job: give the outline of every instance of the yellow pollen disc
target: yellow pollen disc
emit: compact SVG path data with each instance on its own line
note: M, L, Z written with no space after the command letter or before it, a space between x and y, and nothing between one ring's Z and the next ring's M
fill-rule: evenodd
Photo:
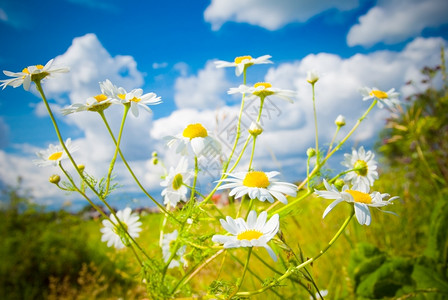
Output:
M172 186L174 190L178 190L182 185L183 181L183 178L181 174L176 174L173 180L172 185Z
M98 101L96 102L101 102L107 99L107 96L103 94L100 94L93 97L94 98Z
M243 185L247 187L266 188L268 187L270 183L268 178L266 174L264 172L260 171L253 171L247 173L243 181Z
M358 191L352 190L346 190L345 192L349 193L353 197L355 202L367 204L371 204L372 203L372 199L370 195L369 194Z
M120 94L116 95L119 96L117 97L123 100L125 100L126 95L124 94Z
M141 99L136 97L133 97L133 98L129 100L137 103L141 101Z
M263 89L270 88L273 86L270 83L266 82L259 82L255 84L254 87L255 88L260 87L258 86L262 86L265 88Z
M194 138L200 137L204 138L208 136L207 130L199 123L195 123L197 124L191 124L186 127L183 132L183 136L187 138L193 139Z
M23 73L30 74L28 68L24 68L22 71Z
M263 234L260 232L254 229L252 229L243 232L237 235L237 239L240 240L251 240L260 238Z
M236 64L240 64L242 61L246 59L250 60L253 58L250 56L238 56L240 57L236 57L234 61Z
M361 176L366 176L368 172L368 166L366 162L362 160L357 160L354 165L354 169L357 174Z
M375 97L380 99L384 99L388 98L388 94L386 92L379 90L372 90L370 93L371 96L375 96Z
M61 158L63 153L61 150L60 152L56 152L51 154L48 158L48 160L52 160L55 161Z

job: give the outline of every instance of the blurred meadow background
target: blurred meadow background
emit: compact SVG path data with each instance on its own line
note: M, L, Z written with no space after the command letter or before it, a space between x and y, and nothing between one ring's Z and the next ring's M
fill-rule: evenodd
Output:
M317 1L313 4L303 1L135 1L67 0L22 1L0 0L0 30L3 42L0 48L0 70L18 71L27 65L44 64L53 57L58 64L70 66L71 72L44 83L54 111L98 93L98 82L108 78L129 89L141 87L162 97L163 104L153 108L153 113L130 121L123 147L148 189L160 198L162 170L151 163L151 153L156 150L167 167L175 164L176 158L167 154L162 136L176 134L189 122L198 119L221 135L222 142L229 142L223 132L238 110L238 100L225 92L241 83L231 70L215 69L212 62L218 59L231 61L237 56L270 54L274 63L249 72L251 81L270 81L281 87L298 90L298 98L291 108L280 102L265 121L266 135L260 137L260 151L256 153L257 167L264 170L279 168L285 180L298 183L306 177L306 151L314 142L310 89L305 80L307 70L316 69L321 75L316 92L320 137L328 142L332 135L336 116L342 113L352 125L366 106L357 90L364 85L385 89L395 88L400 94L401 106L395 110L378 110L367 118L350 142L337 152L321 175L326 176L340 170L343 154L360 145L375 153L380 175L373 189L400 197L390 209L399 216L372 211L372 225L363 227L353 220L334 246L303 273L295 275L256 299L314 299L305 289L313 287L325 292L324 299L448 299L448 86L445 57L448 34L448 3L442 0L408 1ZM0 91L0 299L144 299L148 297L132 254L127 250L117 251L101 242L101 218L78 196L63 193L47 181L54 170L33 166L34 153L57 141L35 90L29 93L20 88ZM281 236L291 249L283 249L289 260L279 261L273 270L256 257L251 262L252 280L244 281L243 289L257 289L265 277L273 277L292 264L313 256L329 242L349 212L349 205L338 206L322 221L322 214L329 201L313 196L300 202L287 217L281 219ZM92 173L103 171L114 148L91 116L58 117L63 129L82 148L94 144L95 150L80 158ZM163 217L139 193L128 177L119 177L126 186L111 203L117 210L129 206L139 211L144 226L138 242L150 253L162 252L157 243ZM216 271L221 266L219 258L190 281L191 289L218 293L222 286L209 284L218 278ZM244 265L244 251L231 251L237 257L218 271L220 280L234 280L231 271ZM205 191L211 184L202 177L200 184ZM119 115L111 112L111 120L118 120ZM314 282L308 281L307 272L312 275ZM212 180L216 170L209 168ZM228 205L222 211L233 210Z

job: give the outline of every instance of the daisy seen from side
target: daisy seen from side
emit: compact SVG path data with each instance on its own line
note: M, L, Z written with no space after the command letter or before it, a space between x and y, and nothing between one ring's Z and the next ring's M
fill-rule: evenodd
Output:
M56 166L64 159L68 157L67 154L61 145L56 145L50 144L46 150L41 150L35 154L40 158L32 162L41 167L48 166ZM72 145L70 137L65 142L66 149L71 153L72 153L78 150L77 146Z
M102 221L104 227L100 229L102 235L101 242L107 242L107 246L109 247L113 246L117 249L121 249L126 247L124 244L129 242L126 234L122 228L113 214L110 214L110 220L106 219ZM142 229L142 224L139 220L139 217L137 213L132 213L131 208L127 207L123 210L116 211L117 218L119 219L126 229L126 230L132 238L137 238Z
M356 189L359 187L364 187L369 188L373 185L375 180L378 179L377 163L374 159L375 155L372 151L367 151L367 153L362 145L358 150L352 149L352 154L344 153L345 160L341 164L346 167L350 170L344 177L344 181L350 182L354 189Z
M240 56L235 58L233 62L222 61L222 60L215 61L215 64L217 68L229 67L235 67L235 72L236 76L240 76L243 73L244 69L255 64L269 64L273 62L269 60L272 57L269 55L264 55L257 58L252 58L252 56L248 55L244 56Z
M191 178L193 177L193 172L188 169L188 160L182 156L176 168L171 167L168 174L165 178L160 184L164 188L161 193L164 198L164 204L166 205L170 204L171 207L175 207L180 201L186 202L187 198L188 188L184 185L190 185Z
M213 242L223 244L223 248L254 247L264 247L274 261L277 261L277 257L275 253L267 243L276 235L279 229L279 215L275 213L267 222L267 212L265 211L261 212L258 217L256 212L253 210L248 214L246 222L243 218L234 219L228 215L225 220L220 218L220 222L223 228L232 235L215 235L211 238Z
M175 148L176 152L185 155L193 154L197 157L202 156L216 155L220 154L221 150L221 145L216 139L209 135L209 133L203 125L199 123L190 124L185 128L181 134L174 136L169 136L164 139L167 141L168 148Z
M385 103L389 108L394 108L395 106L400 104L400 102L398 98L399 97L399 93L395 92L395 89L393 88L386 92L375 88L364 87L360 89L360 93L362 94L363 98L362 100L365 101L372 99L376 99L378 100L377 104L379 108L383 108Z
M4 88L9 85L15 88L23 85L23 88L28 91L30 87L32 81L37 80L41 80L47 77L57 73L62 73L69 72L69 67L57 67L53 66L54 59L50 59L45 66L41 65L37 65L29 66L25 68L20 72L12 72L4 70L3 72L6 76L13 77L9 79L4 80L0 80L2 83L0 86Z
M276 88L272 86L269 82L259 82L251 86L241 85L237 88L230 88L227 94L233 94L237 93L246 94L248 100L252 100L258 97L263 99L269 96L276 96L291 103L293 103L292 99L296 97L297 93L295 91Z
M362 186L355 189L351 189L346 185L342 186L342 191L339 191L334 185L330 185L325 179L323 182L325 186L326 190L315 190L315 193L321 198L334 200L325 210L322 218L325 218L328 213L339 203L344 202L353 203L356 217L360 225L370 225L371 221L371 215L369 207L375 207L377 208L386 206L392 204L392 201L399 197L390 197L389 194L382 194L378 192L369 192L369 187ZM384 200L385 198L389 198L388 200Z
M293 184L284 182L278 182L273 178L281 173L274 171L270 172L256 171L251 171L247 172L230 173L226 174L228 177L219 181L224 184L219 187L218 190L227 189L231 189L229 196L235 196L235 198L239 198L247 194L250 199L257 199L263 202L267 200L268 202L273 203L276 199L285 204L287 203L287 199L285 195L294 196L297 194L297 186Z

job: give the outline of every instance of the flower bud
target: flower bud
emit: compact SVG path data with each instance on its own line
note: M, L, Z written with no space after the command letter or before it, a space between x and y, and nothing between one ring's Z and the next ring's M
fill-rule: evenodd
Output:
M335 187L339 190L343 189L342 188L345 184L344 180L339 178L340 179L337 179L334 183Z
M85 168L85 165L81 164L77 165L78 170L81 172L83 172Z
M338 115L337 119L336 117L335 123L338 127L342 127L345 126L346 123L345 118L344 116L340 115Z
M252 122L250 126L248 131L252 136L256 136L260 135L263 131L263 129L260 124L261 123L256 122Z
M307 149L307 153L306 151L308 157L312 157L316 155L316 151L315 149L310 147L310 148Z
M158 163L158 158L157 157L153 157L151 160L151 162L153 165L157 165Z
M311 84L315 84L319 79L319 77L316 71L312 70L314 71L309 71L307 72L307 76L306 80Z
M158 155L157 151L153 151L152 153L152 157L157 157Z
M49 182L57 185L60 181L61 177L60 179L60 176L55 174L55 175L50 176L49 181Z

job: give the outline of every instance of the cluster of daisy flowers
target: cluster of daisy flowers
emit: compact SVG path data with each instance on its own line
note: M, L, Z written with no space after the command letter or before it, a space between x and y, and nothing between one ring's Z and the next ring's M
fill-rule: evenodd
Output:
M161 195L167 213L179 210L187 203L201 208L218 191L228 191L228 196L240 200L243 208L243 201L251 201L245 218L238 217L225 216L219 220L223 231L209 236L208 241L210 247L224 249L247 247L263 247L273 260L277 262L277 254L269 244L280 231L280 216L277 212L269 216L267 211L259 211L262 202L288 205L288 197L296 197L299 187L294 184L276 180L280 173L276 171L265 172L251 168L253 152L248 169L235 171L241 157L226 156L218 139L201 123L186 124L182 132L165 138L166 146L180 156L176 166L171 166L165 173L160 184L163 189ZM374 152L365 150L362 146L345 155L345 160L341 163L346 169L342 174L344 184L336 185L331 181L323 180L324 190L314 190L318 197L333 200L323 213L323 219L338 203L345 202L353 205L355 215L360 225L370 225L372 217L369 208L380 208L391 204L397 198L372 190L374 183L379 177ZM134 117L138 117L140 108L151 113L150 105L160 104L162 99L154 93L145 93L139 88L128 91L115 85L108 79L99 83L100 93L87 98L83 103L74 103L62 110L63 115L89 111L101 113L114 104L124 105ZM104 217L101 230L102 236L101 240L109 247L120 249L131 247L142 230L142 223L138 214L128 207ZM228 94L241 94L244 99L259 101L260 109L257 121L252 121L248 131L255 147L256 138L264 132L259 121L264 102L267 97L275 97L292 103L297 96L296 91L277 88L268 82L258 82L252 85L243 84L229 89ZM180 227L169 233L165 233L161 230L160 246L163 260L166 264L166 268L187 267L188 263L185 257L187 250L184 232L193 225L192 215L188 217ZM10 79L0 80L3 89L7 86L18 87L23 85L24 90L29 90L33 81L40 88L40 81L55 74L69 72L68 68L53 67L53 59L45 65L28 66L20 72L3 71ZM198 169L198 160L210 156L218 156L226 163L213 191L204 197L197 189ZM62 168L61 161L78 149L69 137L62 145L49 145L49 149L37 152L38 159L33 162L39 166L58 166ZM375 88L364 87L360 91L364 101L373 100L372 107L376 104L380 108L387 107L392 108L399 104L398 93L393 89L386 92ZM219 61L215 62L217 68L234 67L236 76L244 75L249 67L259 64L271 64L270 55L266 55L256 58L245 56L236 57L233 62ZM313 87L320 78L316 71L310 71L306 79ZM339 115L335 122L339 129L346 124L344 116ZM236 161L234 166L228 170L228 166L231 161ZM194 166L190 167L189 162L194 158Z

